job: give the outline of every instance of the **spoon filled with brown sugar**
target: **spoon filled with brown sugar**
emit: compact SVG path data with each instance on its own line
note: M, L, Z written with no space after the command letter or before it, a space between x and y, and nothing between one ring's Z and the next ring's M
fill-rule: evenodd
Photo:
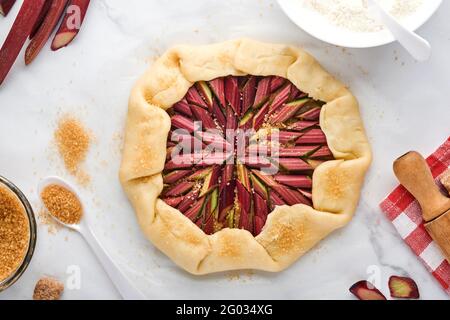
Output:
M74 187L58 177L48 177L41 181L38 186L38 190L41 200L49 214L52 218L62 225L68 228L79 232L89 245L95 254L113 283L119 292L125 300L141 300L145 299L142 293L134 287L125 275L102 246L90 227L80 198Z

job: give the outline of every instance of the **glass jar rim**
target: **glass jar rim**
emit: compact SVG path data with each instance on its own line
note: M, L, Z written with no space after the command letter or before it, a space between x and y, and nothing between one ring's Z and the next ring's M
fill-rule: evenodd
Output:
M21 190L13 183L11 181L0 175L0 185L3 185L17 197L23 206L29 223L29 241L27 250L19 267L13 272L5 279L0 282L0 292L4 291L15 283L23 274L27 268L30 263L33 256L36 244L37 234L37 228L35 216L34 212L28 200Z

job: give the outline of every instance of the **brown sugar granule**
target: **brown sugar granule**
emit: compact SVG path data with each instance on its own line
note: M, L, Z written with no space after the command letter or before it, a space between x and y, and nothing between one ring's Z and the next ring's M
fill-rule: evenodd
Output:
M66 169L72 174L76 174L82 161L85 159L90 145L90 136L82 124L77 119L66 117L59 121L58 127L54 134L59 153L63 159Z
M33 300L59 300L64 290L64 284L59 281L53 278L45 277L39 280L36 284L33 295Z
M4 186L0 184L0 282L6 279L13 274L22 263L27 251L29 242L29 222L24 208L17 196Z
M61 186L57 185L49 185L42 191L41 196L45 206L51 215L52 215L64 223L69 224L75 224L80 222L82 215L82 208L81 204L76 195L67 189Z

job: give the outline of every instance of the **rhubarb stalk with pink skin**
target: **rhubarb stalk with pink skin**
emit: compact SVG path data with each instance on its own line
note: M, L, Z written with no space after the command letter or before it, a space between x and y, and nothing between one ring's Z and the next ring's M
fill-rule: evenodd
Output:
M45 4L45 0L25 0L22 5L10 31L0 50L0 85L2 84L13 65L27 39L32 31L34 25L37 20L42 9Z
M79 32L84 21L90 4L90 0L71 0L68 5L64 17L58 30L52 42L51 49L55 51L67 46L73 41Z

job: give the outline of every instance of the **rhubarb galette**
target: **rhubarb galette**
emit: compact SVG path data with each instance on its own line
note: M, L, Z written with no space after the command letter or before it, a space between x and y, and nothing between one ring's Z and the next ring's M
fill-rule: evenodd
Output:
M359 113L357 101L343 84L334 79L305 51L291 46L268 44L245 39L204 46L178 46L165 53L138 82L131 94L120 178L146 236L178 265L194 275L236 269L257 269L269 271L279 271L287 267L327 235L350 221L356 208L365 173L371 161L371 153Z

